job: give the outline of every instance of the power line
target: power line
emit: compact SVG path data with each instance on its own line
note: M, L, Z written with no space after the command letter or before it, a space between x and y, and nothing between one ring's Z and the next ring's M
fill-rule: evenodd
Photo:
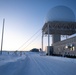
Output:
M36 38L32 40L26 47L21 50L23 50L36 40L40 34L39 35L35 37Z
M26 47L21 50L23 50L36 40L40 34L34 38Z
M22 47L29 41L32 40L30 39L34 37L33 36L34 36L42 29L39 29L34 35L30 37L27 41L22 44L17 50L18 50Z

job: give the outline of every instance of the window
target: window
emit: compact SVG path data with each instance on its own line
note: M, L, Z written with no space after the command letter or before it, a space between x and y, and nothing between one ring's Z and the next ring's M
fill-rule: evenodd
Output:
M73 52L75 49L74 45L72 48Z

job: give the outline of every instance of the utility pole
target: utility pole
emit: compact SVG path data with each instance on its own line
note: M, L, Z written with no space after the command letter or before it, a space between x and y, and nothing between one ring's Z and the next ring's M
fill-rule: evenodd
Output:
M1 45L1 54L2 56L2 52L3 44L3 39L4 31L4 27L5 19L3 19L3 22L2 33Z

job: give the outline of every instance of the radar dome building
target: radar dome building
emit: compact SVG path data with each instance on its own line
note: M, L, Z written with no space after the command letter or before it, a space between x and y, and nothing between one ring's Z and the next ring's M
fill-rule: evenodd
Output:
M52 54L61 55L65 56L63 55L69 55L76 56L76 37L70 38L63 41L61 41L61 35L72 35L76 33L76 28L75 15L73 11L69 7L63 6L55 6L57 7L53 7L49 12L46 19L44 26L42 28L42 50L43 48L43 39L44 35L48 35L48 39L47 54L49 55ZM50 35L52 35L52 46L50 46Z
M57 6L53 8L48 12L48 14L46 18L46 22L51 21L66 21L71 22L69 21L75 22L75 15L73 11L69 8L65 6Z

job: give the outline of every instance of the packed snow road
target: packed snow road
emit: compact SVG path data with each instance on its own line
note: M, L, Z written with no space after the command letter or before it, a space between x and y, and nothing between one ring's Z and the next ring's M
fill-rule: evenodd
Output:
M65 58L61 57L46 56L40 56L39 54L31 53L26 53L25 59L20 59L14 62L10 62L4 65L0 66L0 75L76 75L76 59Z

